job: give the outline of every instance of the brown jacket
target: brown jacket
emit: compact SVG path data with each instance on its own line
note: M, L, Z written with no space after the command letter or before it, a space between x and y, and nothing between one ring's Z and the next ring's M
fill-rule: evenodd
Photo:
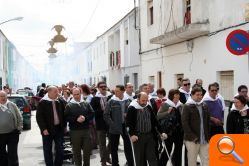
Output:
M184 140L191 141L199 141L200 139L200 116L199 111L195 104L185 104L183 108L182 119L182 124L184 132ZM209 137L209 129L210 115L208 109L208 107L204 104L202 104L203 117L203 121L204 133L206 141L208 142L210 138Z

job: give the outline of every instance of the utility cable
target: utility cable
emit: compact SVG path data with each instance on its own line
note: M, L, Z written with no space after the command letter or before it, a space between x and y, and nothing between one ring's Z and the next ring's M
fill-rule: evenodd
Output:
M99 5L101 0L98 0L94 9L86 25L83 29L79 36L82 36L83 35L90 24L95 13Z

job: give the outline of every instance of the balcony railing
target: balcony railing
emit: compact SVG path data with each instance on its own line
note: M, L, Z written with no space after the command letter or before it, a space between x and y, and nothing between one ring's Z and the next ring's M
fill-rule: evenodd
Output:
M174 30L158 36L151 39L150 42L150 43L155 44L168 45L172 45L180 42L189 40L203 35L207 35L209 32L209 22L207 21L199 23L191 23L183 26Z

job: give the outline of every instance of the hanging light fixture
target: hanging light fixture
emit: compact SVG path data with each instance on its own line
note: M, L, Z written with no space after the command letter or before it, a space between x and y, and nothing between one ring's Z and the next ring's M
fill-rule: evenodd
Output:
M51 39L55 42L53 43L61 43L66 42L67 38L66 38L62 35L61 34L62 29L66 29L61 25L56 25L51 29L55 29L55 30L57 33L57 35L53 37L55 38Z
M55 54L57 51L54 47L53 49L54 43L54 42L55 41L51 40L47 43L49 43L51 47L46 51L51 54Z

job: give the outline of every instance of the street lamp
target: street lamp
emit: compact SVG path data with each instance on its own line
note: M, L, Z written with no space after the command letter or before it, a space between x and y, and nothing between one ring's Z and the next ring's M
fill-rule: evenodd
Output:
M17 20L18 21L24 20L23 19L23 17L16 17L11 19L10 19L0 23L0 25L1 25L8 22Z

